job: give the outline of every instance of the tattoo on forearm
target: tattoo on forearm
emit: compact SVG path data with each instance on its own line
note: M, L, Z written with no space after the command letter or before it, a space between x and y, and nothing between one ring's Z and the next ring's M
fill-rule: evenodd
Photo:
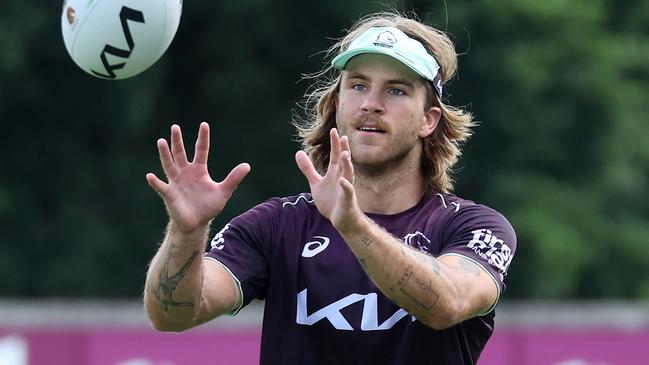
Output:
M173 299L173 294L179 283L183 280L196 257L200 253L197 251L193 251L191 256L176 274L170 276L169 271L169 265L171 258L171 249L177 246L171 242L171 246L169 249L162 269L159 276L159 282L158 287L154 289L154 293L160 304L161 309L166 312L172 307L194 307L194 302L178 302Z
M435 293L433 289L432 282L430 279L415 279L415 281L420 289L433 293Z
M463 258L461 258L459 262L460 267L462 268L464 272L477 276L480 276L480 271L476 264L467 259Z
M406 284L413 272L413 270L412 265L408 265L408 266L405 271L401 277L395 284L388 288L388 290L392 292L397 287L401 288L403 291L403 286Z
M421 262L424 263L430 263L432 267L433 273L437 275L438 277L441 273L441 268L439 263L437 259L423 252L417 252L416 258Z
M361 241L364 245L369 247L370 246L373 244L373 241L368 237L364 235L361 237Z
M407 286L410 280L413 276L414 271L412 265L408 265L408 266L399 280L391 287L387 289L390 291L394 291L395 287L399 287L400 291L406 296L410 298L413 302L427 310L431 310L435 305L439 297L434 288L430 279L423 279L415 278L414 281L416 287L426 292L424 295L420 295L418 296L426 299L422 301L419 297L411 295Z
M403 288L407 282L408 282L412 275L414 270L413 269L412 265L408 265L401 278L397 281L396 285L400 287L401 288Z

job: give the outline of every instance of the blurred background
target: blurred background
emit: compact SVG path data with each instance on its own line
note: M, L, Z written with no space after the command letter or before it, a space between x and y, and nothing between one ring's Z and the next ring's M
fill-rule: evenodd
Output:
M569 353L546 358L538 365L633 364L607 355L619 333L622 352L649 355L649 349L634 344L649 343L649 1L531 0L384 1L380 4L360 0L296 1L280 0L186 1L176 37L164 56L146 72L129 80L107 81L90 76L76 66L66 52L60 32L61 1L2 0L0 14L0 278L0 365L38 364L39 356L52 359L52 350L36 350L44 343L73 352L59 364L184 364L177 353L155 341L183 341L214 346L217 338L252 349L252 357L222 363L257 363L259 303L242 313L244 320L224 319L188 334L156 334L148 328L139 306L146 268L162 237L167 218L161 201L145 182L145 172L162 174L155 145L156 138L168 137L170 124L179 123L191 148L200 121L211 122L212 140L210 171L218 181L238 162L249 162L253 169L213 227L217 232L229 219L272 196L292 195L308 188L292 157L298 148L291 118L309 84L300 76L323 68L323 53L358 17L379 10L415 11L423 21L451 34L459 54L459 73L446 88L446 103L470 109L481 121L456 168L456 194L492 206L509 218L518 233L518 249L507 278L508 288L502 297L493 346L488 344L483 364L534 364L532 342L552 346L533 336L550 336L557 346L570 342L550 330L583 340L595 337L583 347L603 354ZM164 356L145 354L107 360L119 345L102 338L121 333L114 341L140 341L174 352ZM524 355L512 352L515 347L528 349ZM74 354L81 345L85 355Z

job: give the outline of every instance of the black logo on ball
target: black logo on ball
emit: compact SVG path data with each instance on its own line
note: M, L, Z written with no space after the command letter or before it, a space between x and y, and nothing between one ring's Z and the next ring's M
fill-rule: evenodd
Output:
M91 70L93 74L103 78L112 79L116 78L115 70L124 69L126 62L119 63L111 65L108 61L106 54L121 58L128 59L135 46L131 32L127 21L132 21L142 23L146 23L142 12L125 6L123 6L119 15L124 36L127 42L128 50L119 48L109 45L105 45L100 57L106 70L106 75L93 70Z

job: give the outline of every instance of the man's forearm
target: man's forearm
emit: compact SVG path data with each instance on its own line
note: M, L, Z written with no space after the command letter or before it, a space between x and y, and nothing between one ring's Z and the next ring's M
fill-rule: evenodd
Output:
M380 290L396 304L405 309L421 321L434 328L443 328L456 321L454 308L457 289L452 283L449 277L450 272L436 258L408 247L369 219L364 217L356 228L341 234L368 274Z
M188 235L181 234L173 228L173 224L169 224L164 240L152 261L147 275L144 293L144 303L147 314L155 327L162 330L180 330L192 327L199 309L203 279L202 268L202 256L207 238L208 227Z

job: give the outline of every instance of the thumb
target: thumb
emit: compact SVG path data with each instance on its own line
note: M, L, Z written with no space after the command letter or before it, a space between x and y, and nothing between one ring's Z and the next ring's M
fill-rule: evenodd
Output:
M353 184L348 180L344 177L340 177L338 182L343 191L345 200L350 203L354 201L355 195L355 190Z
M229 191L230 195L238 186L251 170L250 164L246 163L241 163L231 170L231 171L227 176L221 183L228 193Z
M308 181L310 185L317 183L322 177L317 171L308 155L303 151L298 151L295 156L296 164L297 162L298 167Z
M151 173L147 173L146 175L146 179L149 185L150 185L164 200L166 196L169 188L169 185L163 181L158 178L155 174Z

